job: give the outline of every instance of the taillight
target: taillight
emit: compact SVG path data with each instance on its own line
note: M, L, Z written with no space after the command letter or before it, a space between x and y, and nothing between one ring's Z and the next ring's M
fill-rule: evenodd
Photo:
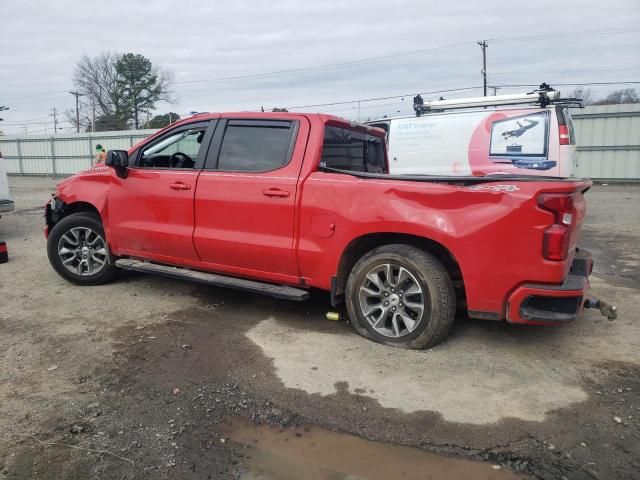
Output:
M549 193L538 196L538 204L541 208L554 214L554 224L545 230L543 240L543 257L549 260L561 261L566 259L568 254L572 232L574 225L574 203L573 196L568 194L560 194Z
M559 144L562 145L569 145L570 143L570 137L568 125L560 125L558 126L559 136Z

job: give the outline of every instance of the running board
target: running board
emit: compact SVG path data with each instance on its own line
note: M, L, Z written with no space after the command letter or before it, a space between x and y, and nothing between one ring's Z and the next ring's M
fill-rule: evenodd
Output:
M297 301L303 301L309 298L309 292L298 288L267 283L204 272L131 259L119 259L115 262L115 266L122 269L154 274L166 277L186 280L209 285L228 288L262 294L281 299Z

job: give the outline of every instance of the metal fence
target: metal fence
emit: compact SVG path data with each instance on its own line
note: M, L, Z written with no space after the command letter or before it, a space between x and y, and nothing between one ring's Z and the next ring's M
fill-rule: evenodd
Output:
M601 180L626 181L640 181L640 104L590 106L583 109L572 109L572 116L574 120L577 142L577 155L576 176Z
M97 144L101 144L106 149L127 149L142 139L158 130L131 130L129 131L120 131L93 133L46 135L30 135L0 136L0 150L6 162L8 173L22 175L67 175L76 173L91 166Z

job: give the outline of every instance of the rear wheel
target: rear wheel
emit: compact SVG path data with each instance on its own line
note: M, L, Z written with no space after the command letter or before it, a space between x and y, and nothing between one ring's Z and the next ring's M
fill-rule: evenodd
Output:
M63 278L80 285L97 285L109 282L116 276L117 269L111 262L110 254L101 222L96 216L88 213L78 213L65 217L55 224L48 237L47 250L49 260L52 266Z
M437 258L427 252L413 246L397 244L379 247L364 255L353 268L347 282L346 295L347 310L352 324L358 333L377 342L410 349L422 349L431 347L443 341L447 336L453 323L455 314L455 294L452 282L446 270Z

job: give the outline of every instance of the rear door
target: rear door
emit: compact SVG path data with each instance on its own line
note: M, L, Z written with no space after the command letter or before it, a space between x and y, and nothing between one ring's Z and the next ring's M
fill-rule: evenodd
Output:
M127 177L122 179L114 175L108 198L109 231L108 235L113 248L121 254L127 254L178 264L183 260L199 260L192 241L194 226L194 197L198 176L203 166L207 148L215 127L215 120L180 125L137 149L131 156Z
M303 116L289 115L271 119L231 118L221 119L215 132L204 170L199 177L196 191L194 243L198 255L215 270L275 281L291 281L299 276L297 260L294 254L295 218L298 180L309 130L308 120Z

